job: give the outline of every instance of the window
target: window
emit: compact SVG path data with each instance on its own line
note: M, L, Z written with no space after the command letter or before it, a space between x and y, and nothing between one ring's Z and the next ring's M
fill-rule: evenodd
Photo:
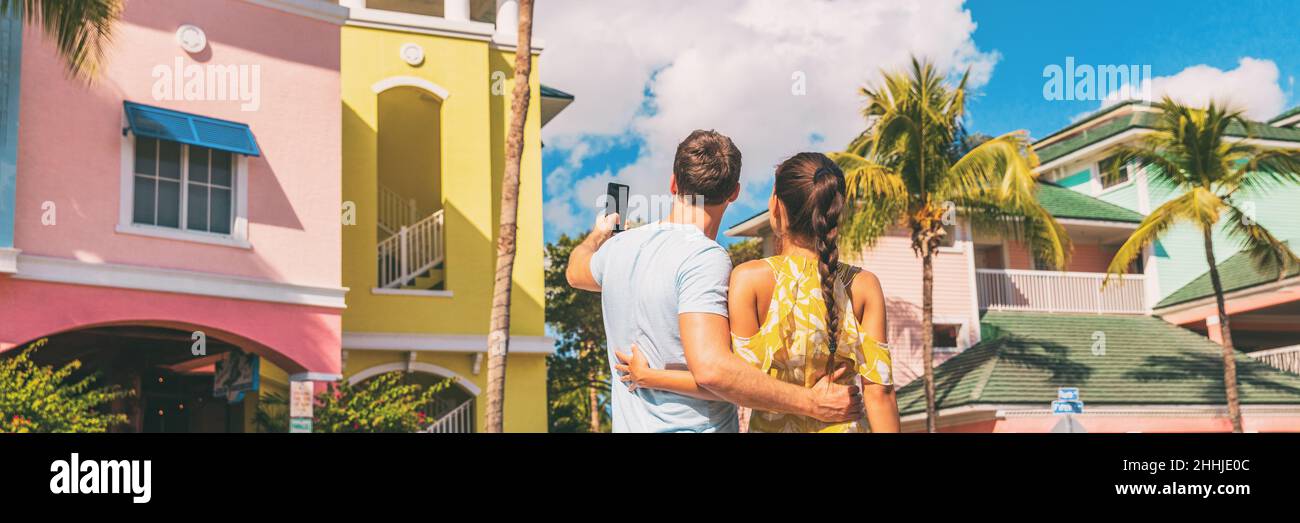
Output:
M235 212L234 185L234 158L233 153L139 136L135 141L133 170L132 223L224 235L231 234Z
M1131 178L1132 164L1128 163L1119 166L1118 169L1114 169L1117 158L1112 156L1102 160L1098 164L1098 176L1103 190L1125 183Z
M959 348L959 340L962 327L960 324L939 324L935 323L933 327L933 347L937 350L945 350L954 351Z

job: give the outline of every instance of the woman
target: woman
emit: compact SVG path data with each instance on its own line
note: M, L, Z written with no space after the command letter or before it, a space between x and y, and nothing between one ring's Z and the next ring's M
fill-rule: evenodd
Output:
M754 411L750 417L750 432L898 432L899 422L887 346L879 341L885 339L886 325L883 294L878 279L869 272L838 262L837 227L845 200L844 173L825 154L801 153L783 162L777 169L773 195L769 200L771 226L779 240L780 255L736 266L731 275L728 305L734 350L740 357L781 380L811 388L827 371L841 374L835 382L850 385L860 378L866 419L843 423L828 423L798 415ZM688 371L651 369L641 359L618 354L622 364L617 366L629 388L648 387L688 394L697 389Z

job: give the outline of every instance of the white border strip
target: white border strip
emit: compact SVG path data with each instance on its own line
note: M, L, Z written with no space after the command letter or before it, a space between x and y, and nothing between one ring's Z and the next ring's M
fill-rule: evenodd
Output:
M421 372L454 379L458 385L478 397L481 393L480 387L468 379L450 370L440 366L424 362L395 362L373 366L357 372L347 378L348 384L356 384L369 378L390 372L400 371L405 372Z
M25 255L18 255L18 273L12 275L15 279L152 291L335 308L345 308L344 296L349 289L342 287L319 287L290 284L249 278L192 271L114 264L84 262L72 259Z
M383 350L429 352L482 353L487 352L487 335L430 334L402 333L346 332L342 336L342 345L345 350ZM510 340L510 353L549 354L554 353L554 339L546 336L529 336L511 335Z
M349 8L322 0L244 0L252 4L323 21L338 25L343 25L349 17Z

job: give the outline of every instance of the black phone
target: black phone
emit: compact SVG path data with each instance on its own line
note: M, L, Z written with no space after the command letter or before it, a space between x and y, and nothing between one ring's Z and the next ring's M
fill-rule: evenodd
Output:
M607 195L605 215L615 213L619 214L619 221L615 223L613 231L615 233L623 231L623 223L626 219L627 204L630 193L630 189L627 185L610 182L607 186Z

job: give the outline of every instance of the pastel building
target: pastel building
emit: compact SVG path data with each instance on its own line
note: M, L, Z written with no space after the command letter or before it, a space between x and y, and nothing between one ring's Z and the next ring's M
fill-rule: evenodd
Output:
M342 328L345 379L356 384L389 371L403 371L410 382L432 383L451 377L456 385L441 395L429 414L434 432L474 432L485 418L486 353L493 284L518 16L515 0L343 0L351 12L342 30L342 75L343 201L355 211L355 223L344 226L342 241L343 285L349 288ZM512 296L510 353L507 370L504 426L507 431L543 432L547 430L546 357L554 347L544 328L541 127L574 99L571 95L540 85L541 71L534 65L520 184L517 247ZM534 63L545 44L534 38Z
M0 117L0 352L48 338L36 359L52 364L80 359L84 370L137 393L114 406L132 419L122 431L250 431L259 398L255 392L234 403L213 397L215 365L256 355L261 390L284 389L290 380L328 382L340 379L344 296L340 218L343 118L340 105L340 28L348 11L334 3L315 0L135 0L128 2L101 75L91 86L71 78L45 35L10 19L0 24Z

